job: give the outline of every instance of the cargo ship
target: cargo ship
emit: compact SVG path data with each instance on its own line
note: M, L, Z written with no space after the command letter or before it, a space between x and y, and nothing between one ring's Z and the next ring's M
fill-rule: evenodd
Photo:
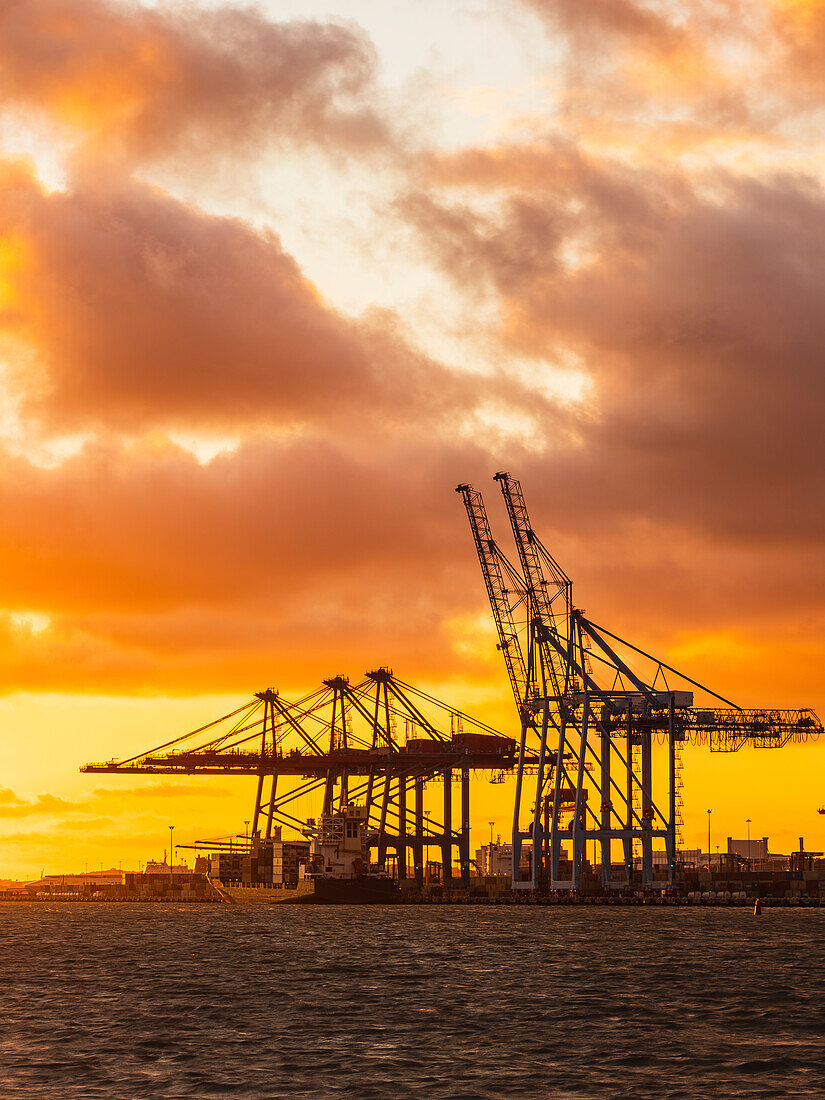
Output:
M322 814L316 826L314 820L307 823L308 841L282 842L279 830L273 840L263 841L253 838L248 855L227 859L224 852L212 857L211 883L225 901L233 903L259 904L392 904L401 900L401 893L395 881L381 868L370 866L366 854L367 811L365 806L347 804L339 812Z

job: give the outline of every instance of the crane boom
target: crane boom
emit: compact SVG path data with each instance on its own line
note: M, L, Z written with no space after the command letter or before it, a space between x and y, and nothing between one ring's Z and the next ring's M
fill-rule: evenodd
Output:
M570 587L572 581L548 552L532 529L520 482L504 471L494 475L494 480L499 482L506 505L525 578L533 596L536 613L545 625L554 628L556 616L553 605L558 595ZM549 566L551 578L547 579L544 572L543 562Z
M517 630L515 625L501 564L502 555L492 537L489 522L481 493L467 484L458 485L455 491L461 494L467 513L499 638L499 648L503 654L519 717L521 719L527 691L527 670Z
M563 617L565 632L569 625L572 584L568 576L546 549L533 531L520 483L507 472L498 472L493 479L499 482L509 517L521 565L533 605L533 616L548 630L557 635L559 614L553 606L561 596L564 608ZM558 653L551 647L547 647L547 666L554 680L557 696L563 689L565 677L559 666ZM550 574L549 580L545 574L545 564Z

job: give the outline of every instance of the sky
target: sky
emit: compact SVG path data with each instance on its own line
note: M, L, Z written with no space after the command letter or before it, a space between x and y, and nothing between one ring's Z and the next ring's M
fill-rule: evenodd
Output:
M515 717L456 483L484 487L497 533L507 542L491 474L506 468L522 481L537 531L575 582L576 601L592 617L747 706L825 707L825 517L821 420L825 390L825 0L510 0L140 4L118 0L0 0L0 867L0 877L140 862L161 855L171 823L181 841L240 829L254 792L245 780L81 776L83 762L129 755L229 711L265 686L297 698L328 677L383 665L509 733ZM694 747L685 752L685 844L699 846L711 806L716 837L770 834L775 850L825 846L825 742L725 757ZM478 785L472 841L509 829L506 792Z

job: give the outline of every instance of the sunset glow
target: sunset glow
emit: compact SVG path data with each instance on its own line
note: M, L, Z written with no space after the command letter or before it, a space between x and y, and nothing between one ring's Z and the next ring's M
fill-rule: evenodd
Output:
M0 670L2 878L160 857L171 820L181 842L240 829L253 795L251 780L80 776L83 762L127 756L208 721L269 686L296 699L329 677L383 666L515 737L517 721L470 535L453 486L469 481L484 491L499 531L506 529L491 475L508 468L522 481L540 536L575 581L576 601L594 617L745 706L825 708L825 541L821 412L825 404L825 4L819 0L482 0L465 6L422 0L285 3L130 3L119 0L32 0L0 7ZM769 834L777 850L825 848L825 740L770 753L685 750L685 845L699 846L711 804L719 837ZM511 787L478 783L472 844L510 829Z

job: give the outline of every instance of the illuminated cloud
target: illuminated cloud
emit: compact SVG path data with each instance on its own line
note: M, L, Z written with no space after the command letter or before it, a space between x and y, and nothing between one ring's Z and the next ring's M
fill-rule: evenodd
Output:
M705 125L720 133L758 132L777 118L776 103L765 83L776 83L781 61L770 32L771 6L763 0L688 0L679 4L660 3L655 0L521 0L525 7L539 16L552 42L564 42L564 62L559 75L564 89L561 99L566 126L572 131L615 130L613 140L621 141L623 124L654 133L685 125L696 135ZM634 141L627 141L628 151L632 157Z
M0 632L0 686L7 690L250 694L264 686L310 689L324 676L391 663L406 679L501 678L493 641L486 637L473 647L455 624L470 614L487 614L477 562L454 484L466 478L485 490L505 551L511 544L489 472L509 464L523 479L536 527L577 581L577 592L593 616L660 648L671 644L673 629L713 631L738 623L746 638L785 627L789 615L804 615L812 647L825 632L825 594L821 572L821 534L791 537L744 498L733 509L709 490L699 447L685 453L668 444L660 422L651 424L651 435L594 423L584 450L554 446L543 456L513 449L493 455L469 444L449 446L413 437L377 462L369 445L357 453L324 439L250 442L204 466L184 451L91 448L55 469L43 470L16 458L0 465L0 501L5 519L0 546L0 604L46 608L51 624L35 635L10 625ZM718 646L707 659L715 670L721 653ZM757 592L772 592L775 599L754 600ZM761 522L765 537L750 530Z
M166 155L214 154L281 141L328 146L335 152L362 150L387 143L387 129L375 105L374 74L377 61L368 38L353 24L301 20L277 23L253 8L227 5L205 10L179 2L156 7L91 0L5 0L0 6L0 95L6 108L16 107L50 119L77 135L98 158L134 160Z
M594 53L604 50L604 35L642 39L655 49L681 38L681 30L656 6L633 0L523 0L526 4L540 15L548 24L574 36L581 36L579 44L590 48ZM699 5L686 4L681 10L683 14Z
M34 801L19 798L11 791L7 789L0 791L0 818L13 818L37 815L60 816L68 813L83 812L81 806L75 804L60 797L49 794L38 795Z
M817 183L800 178L749 179L718 173L692 181L678 173L633 172L564 155L561 172L537 171L534 187L525 173L523 150L514 149L514 173L507 174L504 149L494 159L459 157L458 169L466 187L471 163L486 206L415 192L403 208L421 229L421 240L459 284L498 296L501 320L498 335L504 347L552 360L573 350L592 384L586 410L570 410L570 428L579 446L552 445L546 464L559 474L554 483L575 486L566 496L590 516L633 513L727 538L795 543L824 537L820 511L809 507L825 471L816 422L825 392L820 364L825 353L825 296L820 275L825 248L825 194ZM498 193L497 210L490 214L490 193Z
M390 663L407 679L474 684L512 717L469 532L453 485L467 479L497 496L489 475L506 467L522 478L537 529L572 576L590 615L674 656L745 703L811 703L825 646L820 413L823 405L825 194L784 157L794 126L821 94L822 6L701 1L679 6L635 0L530 0L548 35L547 109L511 119L508 142L442 146L417 130L415 149L394 136L409 119L388 121L369 36L351 24L272 21L251 8L35 0L0 6L0 89L5 109L58 136L66 185L49 192L20 164L5 164L0 191L0 336L9 384L19 399L24 434L40 442L77 431L87 442L47 468L21 456L21 446L0 450L0 691L247 694L264 686L313 688L322 676ZM321 148L357 172L360 204L323 208L323 232L345 234L359 218L362 269L373 264L372 237L391 252L387 278L403 284L398 308L347 316L323 298L293 228L242 203L217 215L198 207L197 172L232 165L241 179L274 144L284 159ZM467 337L453 369L416 347L416 318ZM536 379L555 369L576 373L581 399L550 399ZM0 817L45 816L49 802L0 794ZM164 841L167 816L133 824L134 844ZM89 817L111 810L104 791L81 804ZM172 783L145 796L172 801L187 792ZM471 373L479 347L498 372ZM161 160L165 190L147 183ZM228 440L226 452L208 452L210 437ZM741 155L761 140L762 161ZM308 204L320 190L307 174ZM407 259L420 263L408 285Z
M60 430L106 425L133 434L156 424L216 428L256 423L279 427L381 413L385 423L471 407L480 398L452 374L408 345L397 319L383 310L352 321L327 306L273 233L257 231L239 219L207 215L140 182L121 179L114 187L85 176L72 190L44 193L24 167L6 164L0 196L0 231L7 246L0 253L0 287L5 285L6 307L0 307L0 331L7 339L8 358L18 364L17 384L35 411Z
M388 662L434 673L450 660L445 619L477 602L478 581L465 553L455 554L455 541L470 550L454 485L464 476L486 476L491 459L471 442L448 444L421 433L397 440L391 452L368 439L345 441L298 435L281 440L252 440L204 465L178 447L147 449L92 445L52 470L15 457L0 461L0 503L7 518L0 539L0 606L48 613L51 624L39 633L21 632L8 617L0 632L0 682L7 688L253 692L269 682L309 684L344 667L359 676L366 667Z
M770 7L772 17L770 28L781 48L784 65L778 75L782 80L783 89L790 104L801 100L804 106L811 99L814 106L821 106L825 85L825 4L820 0L771 0Z

